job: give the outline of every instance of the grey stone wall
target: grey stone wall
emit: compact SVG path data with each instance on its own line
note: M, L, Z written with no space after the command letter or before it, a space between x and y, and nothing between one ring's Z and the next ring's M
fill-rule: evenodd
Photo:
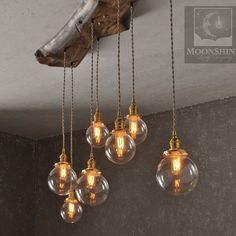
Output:
M34 142L30 140L16 136L3 133L0 133L0 161L1 165L0 174L0 236L33 236L35 213L35 183L34 160Z
M38 175L36 221L35 236L44 236L55 235L59 236L71 235L123 236L236 236L236 230L236 137L236 97L224 100L217 101L178 110L178 132L182 142L182 146L189 152L191 157L196 163L199 169L200 175L199 183L195 191L186 197L176 198L168 195L158 187L155 178L155 173L162 151L167 149L170 136L171 118L170 112L147 116L145 120L149 128L149 134L146 142L138 147L136 156L131 162L122 167L114 165L107 160L103 150L96 150L98 166L110 183L110 196L105 204L96 208L84 207L84 214L82 220L74 225L65 224L60 217L59 212L64 199L51 193L47 185L47 176L53 165L57 161L61 146L61 137L50 138L39 141L37 146L38 160ZM89 147L84 138L84 131L75 133L75 168L78 174L85 167L89 152Z

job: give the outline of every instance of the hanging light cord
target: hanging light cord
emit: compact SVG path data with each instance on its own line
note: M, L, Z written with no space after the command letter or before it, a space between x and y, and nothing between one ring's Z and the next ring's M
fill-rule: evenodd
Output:
M94 75L94 50L93 46L94 40L94 23L92 19L91 26L91 85L89 86L91 86L90 90L91 88L90 95L90 121L92 125L93 119L93 115L94 99L93 89ZM94 156L93 155L93 145L91 140L91 146L90 157Z
M134 45L135 47L134 42L134 31L133 14L133 2L131 2L131 6L130 10L131 16L130 24L131 34L131 39L132 55L132 103L135 104L135 54L134 54L135 52Z
M97 54L96 69L96 106L97 110L100 110L99 97L99 60L100 52L99 54L100 48L100 40L101 39L97 38Z
M64 154L65 150L65 95L66 79L66 50L64 50L64 73L63 80L62 97L62 105L61 114L62 130L62 151Z
M173 135L176 135L176 101L175 84L175 72L174 55L174 39L173 22L173 4L172 0L170 0L170 24L171 42L171 55L172 73L172 100L173 104L172 109L172 119L173 131Z
M121 117L121 74L120 57L120 0L117 0L117 25L118 41L118 49L117 54L118 64L117 62L118 70L118 116Z
M71 112L70 129L70 150L71 168L73 168L73 123L74 107L74 78L73 67L73 63L71 63Z

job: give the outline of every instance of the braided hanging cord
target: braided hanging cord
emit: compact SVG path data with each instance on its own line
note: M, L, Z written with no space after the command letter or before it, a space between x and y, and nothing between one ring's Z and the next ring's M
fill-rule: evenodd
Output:
M64 71L63 80L62 93L62 97L61 112L61 116L62 132L62 151L64 154L65 150L65 95L66 79L66 50L64 50Z
M132 103L135 104L135 53L134 36L134 28L133 17L134 19L133 12L133 2L131 2L131 6L130 10L131 16L130 23L131 39L132 62L132 69L131 67L132 71Z
M96 106L97 110L100 110L99 97L99 64L100 48L100 41L98 37L97 40L97 54L96 69Z
M118 61L117 62L118 72L118 116L121 117L121 74L120 57L120 0L117 0L117 26L118 40L117 38L118 42L117 57Z
M173 4L172 0L170 0L170 24L171 42L171 59L172 77L172 103L173 101L172 108L172 115L173 135L176 135L176 101L175 84L175 72L174 55L174 38L173 21Z
M93 89L94 75L94 45L93 47L94 39L94 23L92 19L91 26L91 74L90 89L90 119L91 125L93 122L93 114L94 100L94 96L93 92L94 88ZM93 155L93 142L91 139L91 144L90 157L94 156Z
M71 166L73 169L73 123L74 107L74 80L73 67L73 63L71 63L71 112L70 116L71 114L70 127L70 152Z

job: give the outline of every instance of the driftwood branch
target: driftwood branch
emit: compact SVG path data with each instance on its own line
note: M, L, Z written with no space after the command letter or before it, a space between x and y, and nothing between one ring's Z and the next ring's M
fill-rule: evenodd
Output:
M72 61L76 67L78 66L85 56L89 50L91 46L90 35L90 27L91 19L94 19L94 30L95 38L98 37L100 38L115 34L117 33L117 0L83 0L78 8L63 28L49 41L46 44L36 51L35 55L39 63L51 66L63 67L63 53L65 48L67 51L67 59L66 63L69 68L70 65ZM133 1L134 3L138 0L120 0L121 8L121 15L120 20L121 32L129 29L130 15L130 2Z

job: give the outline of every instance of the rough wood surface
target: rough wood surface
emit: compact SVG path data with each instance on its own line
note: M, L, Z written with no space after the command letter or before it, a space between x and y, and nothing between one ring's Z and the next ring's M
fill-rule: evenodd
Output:
M46 44L36 51L35 55L39 63L48 65L49 66L63 67L63 54L65 47L67 51L67 58L66 63L69 68L72 61L76 67L78 66L85 56L91 47L90 34L91 19L94 19L94 32L95 36L100 38L115 34L117 33L117 0L83 0L78 9L62 29ZM130 3L133 2L135 3L139 0L120 0L120 6L121 10L120 19L120 31L122 32L129 29L130 15Z

